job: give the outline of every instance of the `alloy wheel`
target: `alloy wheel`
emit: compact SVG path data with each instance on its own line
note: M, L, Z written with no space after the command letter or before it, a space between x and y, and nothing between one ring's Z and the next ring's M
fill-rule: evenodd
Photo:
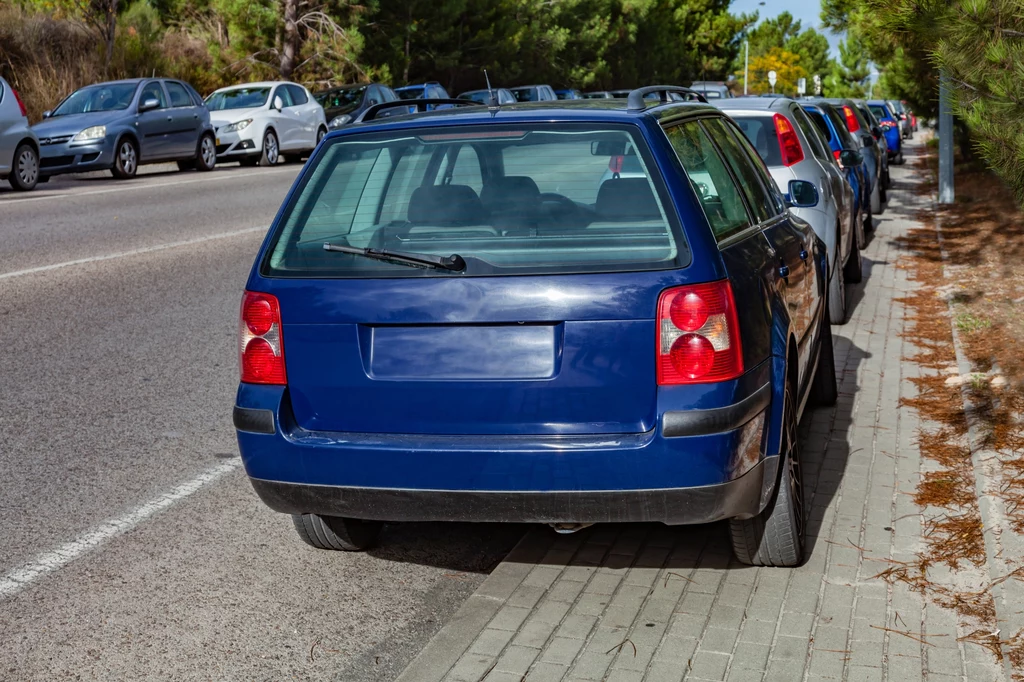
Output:
M204 165L208 167L212 167L216 160L216 151L213 140L209 137L204 137L201 143L200 152Z
M279 152L276 136L271 133L266 136L264 141L265 153L268 161L272 166L278 162Z
M25 149L20 155L17 161L16 167L16 171L21 182L25 186L31 187L37 182L39 167L38 160L33 150L29 149Z
M803 490L803 484L800 459L799 440L795 416L786 419L786 438L789 451L786 466L790 468L789 484L791 496L794 503L796 530L796 537L802 546L804 539L806 511L804 507ZM787 402L786 408L787 412L795 409L791 402Z
M122 143L119 152L119 159L121 167L126 175L131 175L135 172L137 164L137 158L134 146L130 142L126 141Z

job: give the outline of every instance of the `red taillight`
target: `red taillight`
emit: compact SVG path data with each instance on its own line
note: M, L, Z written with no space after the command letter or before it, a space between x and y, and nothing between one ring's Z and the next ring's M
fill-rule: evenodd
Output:
M12 92L20 108L21 116L27 116L27 111L25 106L17 91L12 88Z
M860 130L860 124L852 108L847 105L842 106L848 130L852 133Z
M242 300L240 316L240 338L239 345L241 382L246 383L280 385L285 385L287 381L281 329L282 325L279 302L275 296L269 294L253 292L245 292Z
M774 114L774 122L782 156L782 162L784 166L790 166L804 160L804 155L801 145L793 127L789 120L784 116L780 114Z
M743 367L736 307L729 280L711 283L676 287L662 292L658 305L657 385L697 384L730 380L742 375Z
M834 157L836 160L840 160L841 154L841 150L834 150L833 153Z

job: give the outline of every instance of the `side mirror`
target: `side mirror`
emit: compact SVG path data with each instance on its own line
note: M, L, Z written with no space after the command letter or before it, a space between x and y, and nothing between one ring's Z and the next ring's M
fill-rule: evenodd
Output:
M788 186L789 192L785 195L787 206L801 208L809 208L818 205L819 198L817 190L813 183L803 180L791 180Z
M852 168L860 165L864 162L864 158L862 154L853 150L843 150L840 154L839 160L844 168Z
M141 113L159 108L159 101L154 98L149 98L142 101L139 107L139 112Z
M47 110L42 113L42 118L45 119L49 118L52 114L51 110Z
M283 106L284 107L282 98L279 96L275 96L273 103L273 108L279 111L283 110Z

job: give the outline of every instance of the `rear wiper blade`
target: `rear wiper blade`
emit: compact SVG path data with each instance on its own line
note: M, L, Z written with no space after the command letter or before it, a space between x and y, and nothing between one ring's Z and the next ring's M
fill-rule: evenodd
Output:
M466 266L466 262L460 255L456 254L446 257L429 254L419 254L381 249L365 248L337 245L326 242L323 247L325 251L332 251L357 255L381 261L416 267L439 269L451 271L463 271Z

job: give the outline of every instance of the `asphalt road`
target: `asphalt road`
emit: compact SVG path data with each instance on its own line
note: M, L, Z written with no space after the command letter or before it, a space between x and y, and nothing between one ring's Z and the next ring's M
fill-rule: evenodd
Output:
M523 533L520 527L412 524L387 528L380 548L365 554L318 552L300 543L287 517L267 510L253 493L241 469L229 416L237 379L235 342L238 302L256 249L299 168L251 169L228 166L204 175L156 168L134 180L120 183L104 175L55 179L29 194L0 191L0 680L392 680Z

